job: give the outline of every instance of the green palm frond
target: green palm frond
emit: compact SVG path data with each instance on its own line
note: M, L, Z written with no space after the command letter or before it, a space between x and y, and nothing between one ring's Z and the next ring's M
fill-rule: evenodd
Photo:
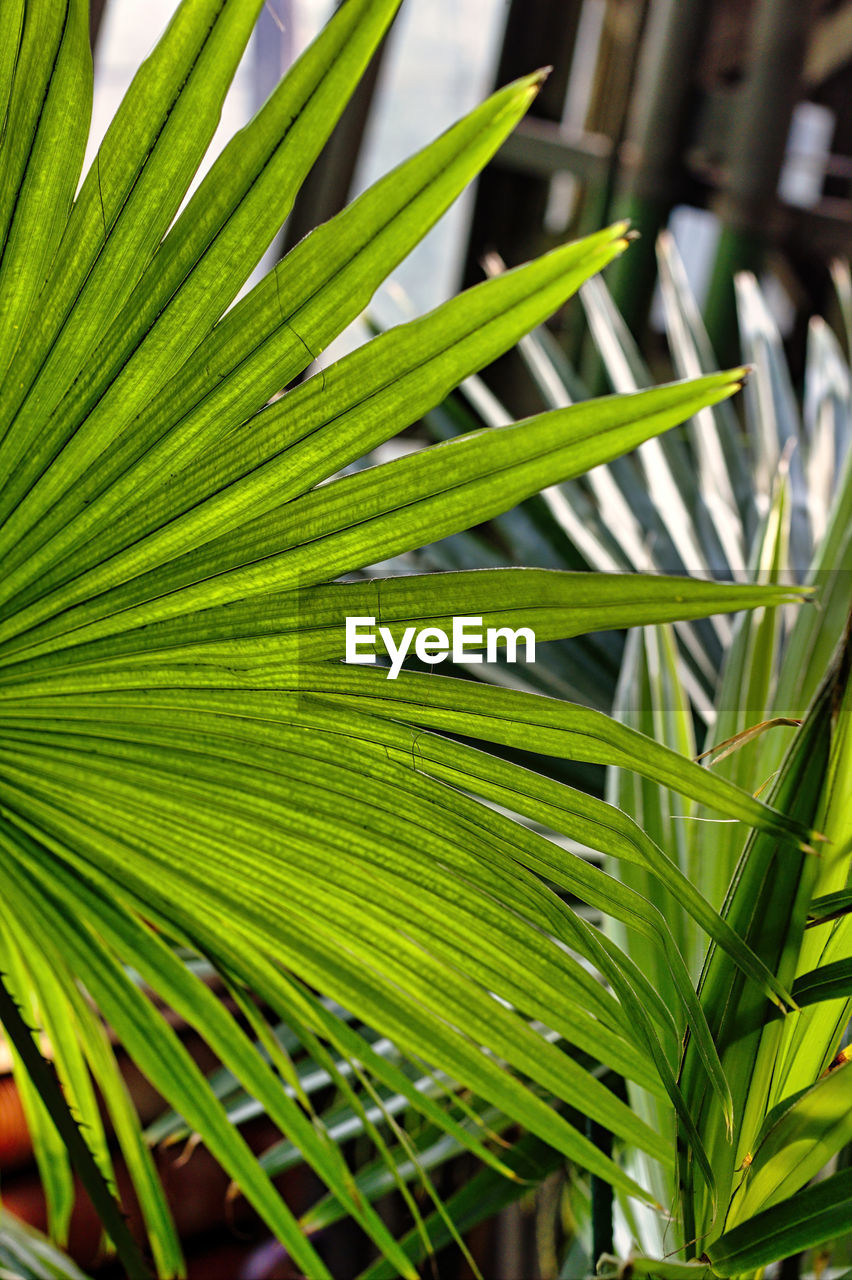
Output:
M648 738L566 702L405 673L400 682L340 665L341 621L375 592L396 624L491 607L535 619L552 639L629 625L673 624L801 600L788 586L587 578L510 570L370 585L338 579L489 519L640 446L657 466L662 432L725 401L742 384L742 369L551 411L345 476L339 472L440 404L450 389L507 350L627 247L624 224L559 249L386 334L285 393L500 145L538 90L537 74L501 91L302 242L235 305L394 14L397 0L347 0L182 208L262 0L185 0L133 82L78 190L92 96L85 2L34 0L2 8L0 407L0 815L3 1014L44 1178L53 1235L66 1237L76 1165L131 1276L147 1270L116 1203L107 1130L95 1102L97 1086L133 1181L158 1274L181 1274L180 1244L103 1025L223 1167L308 1277L330 1275L305 1228L272 1184L276 1158L256 1159L235 1123L227 1091L206 1080L152 995L201 1034L235 1084L274 1120L287 1153L298 1152L398 1275L416 1276L411 1248L395 1239L372 1202L391 1181L406 1197L422 1251L460 1230L428 1179L433 1148L470 1151L512 1187L524 1175L493 1138L509 1124L643 1204L657 1205L654 1188L587 1137L579 1111L672 1177L676 1115L708 1195L718 1180L677 1067L684 1034L695 1049L689 1077L731 1124L732 1086L670 925L645 896L584 859L574 841L662 878L724 963L775 1009L792 1007L793 970L778 975L639 825L609 803L462 739L621 766L724 814L799 865L821 809L773 807ZM664 956L676 998L668 1001L628 953L562 899L558 886L622 921ZM593 1058L671 1106L668 1128L649 1123L587 1065ZM339 1148L344 1120L371 1136L378 1156L371 1178L353 1175ZM335 1085L345 1116L315 1114L304 1061ZM421 1117L424 1139L412 1145L390 1121L400 1098ZM400 1159L405 1155L435 1209L426 1224ZM191 958L210 966L233 999L223 1003ZM42 1059L33 1030L43 1033L55 1066Z
M635 632L629 638L613 703L617 720L684 757L730 739L730 750L716 753L703 778L719 775L761 796L780 768L795 725L805 716L844 636L852 595L849 530L852 507L852 420L848 363L833 335L819 319L812 322L802 412L794 396L777 332L755 282L744 277L739 286L745 351L757 367L747 391L747 436L726 402L704 410L678 435L661 436L655 459L621 459L592 476L563 484L493 523L494 534L509 546L528 541L531 527L554 568L583 561L598 571L677 559L678 547L722 578L769 583L808 581L817 594L817 607L789 613L759 608L741 616L732 629L685 621ZM615 738L603 731L598 756L590 748L596 713L571 708L570 737L560 738L547 711L515 729L510 708L523 693L485 688L495 670L472 667L459 707L440 697L443 681L429 676L429 725L470 732L460 707L489 706L497 749L541 748L554 779L583 761L609 759L608 799L636 821L670 860L664 875L651 863L608 856L607 866L639 903L653 902L696 984L705 960L706 933L688 904L697 890L759 952L764 934L784 945L763 955L768 967L805 1009L783 1023L773 1021L728 952L714 956L719 982L702 979L699 995L733 1090L732 1112L708 1091L709 1075L691 1093L690 1116L705 1110L709 1160L722 1185L686 1164L674 1177L640 1157L628 1167L647 1180L664 1205L695 1194L704 1208L686 1206L681 1232L625 1206L625 1226L638 1245L667 1254L679 1239L708 1241L766 1204L763 1174L746 1196L760 1124L805 1090L816 1089L815 1101L845 1092L840 1084L816 1086L841 1044L850 1011L848 911L844 909L850 867L848 713L843 700L847 676L842 664L830 687L833 711L795 736L795 751L784 765L788 817L795 797L800 819L831 838L800 859L786 857L769 838L761 864L760 842L701 802L684 786L665 792L644 748L644 761L614 768ZM680 374L698 376L713 367L713 356L671 240L660 243L660 269L673 361ZM593 279L581 291L614 387L627 394L649 376L604 287ZM670 956L650 931L647 904L642 925L598 899L615 938L670 1006L682 999ZM539 392L555 409L582 398L581 386L545 329L519 344ZM450 438L483 416L494 429L506 413L475 381L426 420L435 434ZM847 1142L839 1113L820 1113L827 1137L814 1143L811 1157L774 1156L799 1189ZM628 1091L637 1113L660 1132L671 1122L671 1100L632 1081ZM572 665L595 657L571 640L550 661L554 685L570 682ZM732 988L742 990L743 1010L727 1009L728 1031L713 1022ZM457 545L466 568L490 561L470 537ZM540 673L501 667L498 682L530 685ZM435 547L400 562L409 568L441 563ZM802 910L818 912L824 901L826 929L803 928ZM825 811L820 811L821 776L831 765ZM687 1085L695 1043L687 1054L678 1081ZM554 825L540 808L525 810L527 817ZM752 1009L752 1041L746 1040L746 1008ZM693 1151L693 1134L683 1130L683 1151ZM809 771L796 779L795 752ZM403 682L385 700L405 699ZM672 483L680 495L677 504L667 498ZM599 666L599 687L606 689L606 669ZM796 921L784 909L798 901Z
M0 1275L13 1277L17 1280L87 1280L82 1271L43 1236L19 1221L11 1213L4 1213L0 1222Z

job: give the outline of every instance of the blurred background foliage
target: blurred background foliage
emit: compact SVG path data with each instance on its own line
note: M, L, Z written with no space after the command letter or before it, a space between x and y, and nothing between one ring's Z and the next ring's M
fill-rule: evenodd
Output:
M732 276L742 268L761 274L797 376L802 372L807 321L814 312L833 318L829 261L849 252L852 238L852 8L846 0L461 0L408 0L300 195L277 247L279 253L487 93L535 67L552 66L550 78L531 111L476 184L395 275L418 312L482 277L482 256L493 249L511 266L565 240L627 215L644 237L626 260L609 272L609 285L627 324L650 354L664 350L653 247L659 230L671 228L721 362L738 358ZM245 121L333 9L331 0L268 0L226 104L221 138ZM91 8L97 79L90 157L139 57L174 8L173 0L98 0ZM597 361L580 310L573 305L553 323L574 364ZM508 358L498 376L505 396L523 401L529 389Z

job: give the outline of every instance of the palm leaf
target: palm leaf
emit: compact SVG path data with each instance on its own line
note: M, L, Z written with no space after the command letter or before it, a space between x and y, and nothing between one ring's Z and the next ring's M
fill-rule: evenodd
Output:
M737 1276L758 1269L771 1260L792 1255L805 1249L825 1243L843 1234L848 1228L848 1206L852 1183L852 1170L845 1169L818 1182L792 1198L784 1200L722 1236L711 1248L713 1271L721 1277Z
M261 3L184 2L138 74L75 198L90 96L84 5L5 7L2 26L19 53L0 67L5 114L3 239L0 355L8 367L0 413L2 552L0 815L9 987L48 1038L64 1096L10 995L1 1012L27 1085L58 1233L67 1221L70 1182L62 1159L48 1168L58 1133L90 1190L129 1275L144 1272L113 1196L104 1134L91 1099L98 1083L133 1178L160 1275L181 1270L173 1227L98 1018L102 1017L153 1085L203 1140L307 1276L329 1273L227 1110L149 997L153 992L201 1034L241 1090L253 1097L399 1275L415 1276L409 1248L396 1241L340 1154L333 1120L316 1118L299 1069L266 1022L280 1020L339 1091L380 1154L382 1177L408 1197L420 1250L457 1231L441 1202L425 1225L398 1167L406 1142L389 1143L390 1100L402 1098L455 1147L475 1152L514 1192L518 1174L468 1119L483 1106L642 1203L656 1204L653 1192L584 1134L576 1107L665 1172L674 1168L672 1132L643 1120L584 1063L595 1057L671 1103L708 1190L716 1177L677 1072L684 1029L698 1053L689 1086L704 1084L730 1121L730 1088L674 937L646 899L559 845L561 835L642 865L667 885L740 972L783 1005L789 988L632 820L604 802L438 732L620 764L735 816L800 860L811 817L770 807L650 739L569 704L407 673L397 684L334 662L343 613L382 589L333 580L505 512L539 492L642 446L673 492L676 452L654 443L661 433L737 391L742 369L559 409L344 476L337 473L441 403L450 388L507 349L627 246L623 223L555 251L390 332L282 395L495 150L537 92L537 75L502 91L301 244L237 305L227 310L269 243L396 9L396 0L348 0L180 211ZM513 619L540 612L548 635L703 616L793 599L788 591L661 580L585 584L556 575L457 575L385 587L399 622L484 607L498 585ZM632 958L560 898L552 885L564 885L642 934L665 958L676 999L670 1007ZM232 992L247 1032L185 956L209 963ZM680 506L664 527L681 554L696 546ZM442 1072L449 1100L417 1088L419 1063ZM513 820L511 813L540 821L553 838ZM393 1056L375 1049L374 1031L393 1043ZM35 82L45 104L39 115L28 98Z
M74 1263L57 1249L44 1237L9 1214L4 1212L0 1227L0 1274L20 1280L87 1280Z

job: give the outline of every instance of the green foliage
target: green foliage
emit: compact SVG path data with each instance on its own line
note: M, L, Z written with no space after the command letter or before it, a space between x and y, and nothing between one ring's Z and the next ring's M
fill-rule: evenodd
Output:
M680 1161L675 1176L649 1174L662 1204L681 1202L683 1216L675 1228L625 1210L625 1226L638 1245L667 1254L678 1241L700 1253L721 1233L775 1203L779 1186L798 1193L847 1143L848 1081L821 1076L836 1054L850 1015L848 880L850 871L848 653L842 646L852 596L850 371L833 335L819 319L811 325L803 421L796 405L778 337L755 281L738 281L743 338L756 370L748 391L749 445L746 453L727 405L704 411L681 432L654 442L656 454L625 459L576 485L549 492L546 509L529 503L511 518L532 521L554 560L583 558L592 569L682 563L687 556L721 576L777 583L804 578L818 591L817 606L793 614L758 609L740 618L734 632L684 624L635 631L627 643L614 704L617 720L688 756L704 748L712 758L710 770L757 794L768 791L774 805L827 839L794 856L756 831L750 837L682 794L668 795L635 762L610 769L607 797L635 819L672 860L666 877L649 864L609 862L622 884L659 908L697 987L732 1096L711 1095L702 1057L700 1084L690 1076L702 1056L691 1027L678 1075L690 1117L680 1136ZM675 869L755 951L803 1011L779 1021L729 954L706 950L706 934L672 876ZM658 252L672 358L678 371L699 374L714 361L673 245L663 237ZM583 301L614 387L629 393L648 374L605 289L597 279L583 288ZM608 909L615 937L670 1006L679 999L679 984L668 957L648 934ZM545 331L520 344L540 393L552 404L565 404L583 391ZM662 1132L671 1122L670 1104L633 1086L628 1089L639 1114ZM477 386L468 389L471 407L499 421L501 412ZM430 424L443 435L458 406L448 403ZM572 643L552 665L557 678L579 654ZM767 1137L763 1128L802 1093L802 1099ZM784 1254L784 1233L778 1231L774 1255L765 1244L761 1265ZM467 564L475 562L477 547L458 547ZM784 757L791 730L808 716ZM606 688L605 669L589 688Z
M802 1062L789 1011L810 898L837 893L846 882L807 875L813 825L844 842L831 799L846 787L849 744L837 730L838 675L767 803L689 759L683 746L564 701L406 671L398 681L340 665L340 622L373 598L394 624L479 609L500 619L533 616L542 636L677 623L758 607L757 624L801 595L788 586L500 569L368 584L339 578L489 519L640 446L659 462L657 436L738 391L743 369L548 411L348 476L337 473L441 403L450 389L507 350L627 247L623 224L558 250L381 337L283 395L495 151L537 92L537 75L504 89L305 240L234 306L393 15L397 0L348 0L182 207L261 0L185 0L135 79L78 191L92 89L85 2L39 0L3 5L0 68L3 120L0 287L0 552L0 795L2 1007L57 1239L65 1239L74 1191L69 1156L95 1199L128 1275L146 1273L114 1200L111 1160L96 1084L133 1180L158 1274L179 1275L183 1262L170 1215L102 1022L216 1158L311 1280L329 1275L305 1228L345 1212L364 1230L394 1274L415 1276L412 1261L477 1218L476 1196L440 1203L428 1170L458 1149L479 1156L488 1197L514 1191L530 1166L568 1159L651 1210L676 1176L697 1216L731 1181L718 1132L743 1124L736 1035L706 991L733 982L749 1014L758 1068L764 1041L784 1036L791 1063ZM496 752L507 747L619 767L729 819L755 858L796 876L797 930L774 951L671 856L665 829ZM299 1223L270 1180L297 1153L325 1183L329 1199ZM239 1101L266 1110L283 1134L277 1153L257 1160L234 1122ZM208 1082L150 996L154 993L202 1036L221 1060L224 1076ZM396 1242L373 1202L390 1184L400 1188L415 1219L412 1238ZM558 892L572 893L643 940L641 954L597 929ZM339 1145L353 1127L372 1138L376 1164L353 1175ZM646 1163L610 1157L585 1135L587 1116ZM761 1245L727 1233L713 1244L720 1268ZM697 938L713 940L706 983L697 991L689 973ZM651 1104L626 1105L596 1063L622 1074ZM577 842L638 873L639 885L590 863ZM316 1114L317 1081L335 1086L339 1115ZM809 655L828 645L822 621L796 633ZM765 1186L789 1189L767 1137ZM813 1027L833 1008L829 1040L840 1028L836 1002L808 1005ZM812 953L809 970L847 958L835 943ZM495 1135L519 1124L527 1135L507 1153ZM755 1193L739 1232L760 1221L766 1200ZM392 1118L405 1108L420 1119L415 1140ZM239 1016L209 988L204 972L217 974ZM55 1071L37 1053L32 1027L50 1042ZM834 621L840 595L826 593L823 617ZM410 1182L435 1206L426 1222ZM814 1221L834 1222L826 1191ZM839 1122L824 1137L826 1152L846 1131Z
M20 1280L87 1280L82 1272L43 1236L20 1222L9 1213L4 1213L0 1219L0 1274Z

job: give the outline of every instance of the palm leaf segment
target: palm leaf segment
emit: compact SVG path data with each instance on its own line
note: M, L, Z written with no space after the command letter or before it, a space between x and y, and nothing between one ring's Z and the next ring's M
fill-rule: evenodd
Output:
M149 1151L142 1141L102 1019L170 1104L202 1138L309 1276L327 1276L324 1265L176 1035L148 999L152 990L200 1033L402 1275L413 1267L356 1185L259 1008L280 1018L375 1133L362 1099L401 1095L435 1127L507 1175L481 1127L414 1084L409 1064L425 1063L633 1197L650 1195L551 1105L564 1098L668 1168L671 1135L657 1133L554 1042L560 1037L673 1101L684 1125L691 1124L673 1073L683 1026L690 1025L710 1087L727 1107L728 1090L707 1027L667 928L634 893L473 797L479 794L602 850L682 879L636 824L599 801L433 732L438 729L629 766L731 816L796 843L804 831L741 791L609 721L556 701L481 699L456 681L401 679L390 698L382 673L340 669L343 618L364 608L364 587L331 579L503 511L542 488L606 462L738 389L741 370L553 413L320 485L441 400L450 388L508 348L625 247L623 225L563 248L384 336L275 399L348 322L499 145L537 91L535 75L502 91L304 240L236 305L231 304L266 248L394 12L397 0L348 0L181 210L261 0L202 0L182 6L136 77L77 193L92 98L86 3L20 0L1 9L0 550L0 814L3 1007L57 1237L65 1236L73 1197L66 1148L72 1116L86 1139L70 1146L132 1275L145 1269L110 1205L111 1163L94 1089L100 1090L139 1197L159 1274L180 1273L180 1250ZM789 599L789 591L658 580L579 581L573 574L508 572L412 579L374 588L394 625L475 609L504 618L532 610L546 635L684 618ZM628 958L560 902L542 876L648 931L670 962L680 999L666 1009ZM780 1003L788 994L700 896L686 890L695 920ZM232 992L249 1034L211 991L186 954L205 958ZM328 999L391 1039L395 1052L381 1052ZM56 1066L39 1068L30 1028L41 1031Z

